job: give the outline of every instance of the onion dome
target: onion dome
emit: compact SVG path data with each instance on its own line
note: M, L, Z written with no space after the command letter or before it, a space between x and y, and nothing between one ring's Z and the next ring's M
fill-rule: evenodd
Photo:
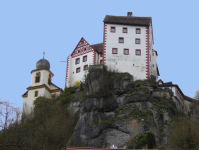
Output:
M50 69L50 64L48 60L44 59L39 59L41 60L37 61L36 66L37 69Z

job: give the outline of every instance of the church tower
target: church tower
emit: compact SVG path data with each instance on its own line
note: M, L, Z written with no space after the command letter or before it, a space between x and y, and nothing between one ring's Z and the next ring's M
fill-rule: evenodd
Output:
M62 93L63 93L63 90L52 83L52 78L54 75L50 70L50 65L49 61L43 58L36 62L36 69L31 71L32 76L31 79L31 83L30 87L27 88L28 91L23 94L22 97L24 98L23 107L23 112L25 113L29 113L32 109L35 103L36 98L41 97L45 97L51 99L49 98L54 98L58 96Z

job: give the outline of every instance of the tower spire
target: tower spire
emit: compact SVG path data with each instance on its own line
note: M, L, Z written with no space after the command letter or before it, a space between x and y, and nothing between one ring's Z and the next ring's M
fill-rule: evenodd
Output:
M45 48L44 46L43 58L44 59L45 52Z

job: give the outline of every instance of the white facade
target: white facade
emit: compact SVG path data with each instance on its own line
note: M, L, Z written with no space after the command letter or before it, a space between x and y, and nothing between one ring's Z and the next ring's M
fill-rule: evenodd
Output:
M67 58L66 81L65 86L70 87L68 86L73 86L75 81L83 81L85 73L84 69L84 65L88 65L103 64L107 66L109 70L114 70L120 72L127 72L131 74L134 78L134 80L140 80L149 79L151 75L158 77L159 73L158 72L156 60L156 55L153 56L153 45L154 43L153 36L152 19L149 17L136 17L130 16L126 17L114 16L106 16L104 20L103 42L102 51L96 49L90 45L82 38L71 55ZM87 62L82 62L84 55L87 55ZM80 57L80 63L76 65L76 59ZM113 53L113 49L117 49L117 53ZM120 38L122 38L124 42L120 42ZM80 72L77 72L77 68L80 68ZM83 50L88 47L87 52ZM135 52L140 51L140 55ZM141 41L138 43L135 41L137 40ZM114 31L111 30L114 28ZM128 54L125 52L128 51ZM139 32L136 31L139 30Z
M106 42L106 58L105 63L108 67L109 68L116 70L120 72L128 72L133 76L135 80L142 79L146 79L146 74L147 70L146 65L146 56L147 58L146 45L147 41L146 36L146 26L139 26L125 25L109 24L105 24L106 28L107 28L106 35L107 35ZM136 28L138 28L141 30L141 34L136 34ZM130 54L126 55L124 53L124 49L128 49ZM114 49L112 48L117 48L117 54L113 54L112 50ZM124 40L124 43L119 43L119 38L121 38L121 36ZM140 50L141 51L141 55L136 55L136 50ZM140 38L140 44L136 44L135 40ZM115 27L115 33L111 32L111 27ZM127 33L123 33L123 28L127 28Z
M100 56L99 52L94 48L83 38L81 38L81 39L71 55L67 57L66 81L65 85L68 87L74 85L75 81L84 81L84 77L88 72L89 65L99 64L102 59ZM84 67L88 66L87 67L87 68ZM86 60L85 58L86 56Z
M34 105L34 101L39 97L44 97L50 99L50 98L59 96L62 92L63 94L63 90L52 83L52 77L54 76L52 72L50 70L43 68L45 69L38 69L31 71L32 76L31 79L31 86L27 88L28 91L24 94L21 96L24 98L23 107L23 112L27 114L33 109ZM36 77L38 77L39 75L39 82L37 81L36 83Z

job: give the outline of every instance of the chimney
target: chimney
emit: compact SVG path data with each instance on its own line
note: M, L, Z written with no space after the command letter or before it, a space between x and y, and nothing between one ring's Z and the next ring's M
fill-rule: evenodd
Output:
M127 12L127 17L132 17L132 12Z

